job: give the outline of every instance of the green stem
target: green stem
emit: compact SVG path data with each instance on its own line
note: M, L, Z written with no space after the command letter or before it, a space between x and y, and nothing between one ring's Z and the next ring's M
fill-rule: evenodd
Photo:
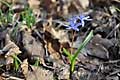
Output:
M73 44L76 32L75 30L75 33L72 29L72 40L71 49L71 53L70 51L71 55L73 52Z
M93 36L93 29L85 39L78 49L76 53L72 56L71 63L71 70L73 73L74 69L75 61L77 57L81 51L87 44Z

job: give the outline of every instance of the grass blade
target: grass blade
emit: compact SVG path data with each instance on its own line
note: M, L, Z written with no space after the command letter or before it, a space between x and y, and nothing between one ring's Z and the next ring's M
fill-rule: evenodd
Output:
M93 29L85 39L76 52L73 56L71 62L71 71L73 72L74 71L74 67L75 61L80 52L87 44L89 42L93 36Z
M64 48L63 47L63 52L67 55L70 61L71 61L72 57L72 56L69 51Z

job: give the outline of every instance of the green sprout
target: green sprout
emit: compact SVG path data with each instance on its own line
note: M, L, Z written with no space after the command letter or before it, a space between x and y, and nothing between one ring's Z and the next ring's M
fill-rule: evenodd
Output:
M22 14L23 23L27 25L28 27L29 28L30 28L34 25L36 20L35 21L35 17L31 9L30 8L26 8L26 10L22 12L21 16Z
M18 55L12 55L14 62L13 64L14 66L15 71L19 71L18 70L20 66L21 63L22 65L22 61L16 56Z
M3 0L4 1L0 1L0 2L4 4L8 7L9 7L9 10L5 13L4 14L2 10L0 10L0 25L5 24L5 25L12 22L13 14L13 10L11 9L12 5L11 5Z
M35 65L34 63L33 66L39 66L40 61L38 57L35 61Z
M63 47L63 52L67 55L70 62L70 71L73 72L74 70L76 60L78 56L82 49L86 46L93 36L93 30L91 30L91 31L85 39L80 45L77 51L73 54L72 54L67 50L64 48Z

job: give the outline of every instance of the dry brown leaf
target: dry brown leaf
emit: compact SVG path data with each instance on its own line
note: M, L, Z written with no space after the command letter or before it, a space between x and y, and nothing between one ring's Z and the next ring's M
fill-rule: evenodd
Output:
M28 69L28 62L26 58L22 63L21 66L24 76L27 77Z
M21 53L21 51L20 51L18 46L13 42L11 41L9 35L7 33L6 38L6 46L1 50L8 53L5 54L6 62L8 64L13 63L13 58L12 57L13 55L17 55Z
M58 77L59 80L69 80L69 76L70 74L69 70L70 66L66 65L62 66L59 70L61 71L57 71Z
M29 55L31 56L35 56L39 57L40 61L40 62L44 64L44 60L43 59L45 52L43 46L43 44L38 40L37 40L32 36L30 31L25 31L23 34L23 41L22 39L23 45L24 47L22 48L26 49L26 50L28 54Z
M33 72L30 72L30 70L27 76L27 79L25 80L53 80L54 78L53 77L53 73L51 71L43 69L44 68L39 67L31 66L33 70Z
M55 30L52 26L52 22L51 24L52 20L50 17L49 21L49 25L44 25L45 27L45 39L47 43L47 47L49 54L50 52L50 57L54 60L61 64L62 64L61 57L61 53L60 53L62 49L60 48L67 47L68 49L69 45L69 41L67 32L64 30L57 30L59 31ZM64 43L68 43L68 47L66 44Z
M45 31L49 32L53 37L54 39L58 39L59 41L59 42L63 43L64 42L69 42L68 35L66 31L67 30L60 30L56 31L52 26L52 22L51 24L52 20L50 18L49 22L49 26L44 25L45 27Z
M11 56L15 54L16 55L17 55L22 52L20 51L18 46L13 42L11 41L9 35L7 33L6 38L6 45L3 49L3 51L8 51L5 56L7 58L9 56Z
M100 35L95 35L89 44L88 44L86 48L87 48L87 53L91 56L97 57L99 59L108 60L109 58L109 54L108 49L115 44L111 43L113 42L108 39L101 38Z
M65 4L67 5L63 5L63 15L68 15L69 11L69 4ZM58 11L59 11L59 10L58 9ZM61 10L60 9L60 11L61 11Z
M5 56L6 57L14 55L18 55L20 52L21 54L21 52L18 47L14 47L16 48L11 48L7 53Z
M34 9L37 8L38 10L40 3L40 1L38 0L28 0L28 5L29 3L30 8Z
M13 57L10 56L6 58L6 64L9 64L13 63L14 60ZM8 66L10 65L6 65Z
M5 78L1 76L0 75L0 80L5 80Z
M2 73L4 74L1 74L3 78L3 79L0 78L0 80L24 80L26 79L24 79L10 75L6 73Z
M86 9L89 5L89 0L78 0L80 3L82 7L82 8Z
M60 58L60 54L52 48L52 44L50 43L48 43L48 50L50 54L52 57L53 58L56 60L59 60ZM57 46L56 45L56 47L57 47Z

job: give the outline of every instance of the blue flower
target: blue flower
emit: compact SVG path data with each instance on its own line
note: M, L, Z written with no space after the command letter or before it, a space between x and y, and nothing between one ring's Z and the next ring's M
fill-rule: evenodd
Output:
M85 19L86 21L90 21L93 20L89 18L91 17L89 16L80 15L79 17L78 15L78 18L80 21L82 25L83 28L85 24Z
M69 26L68 25L66 29L72 29L76 31L79 31L78 25L79 26L82 24L80 23L76 24L72 23L74 24L70 23L72 24Z
M69 26L68 25L66 29L72 29L76 31L80 31L79 30L78 26L83 25L81 23L77 23L77 19L78 21L77 16L75 16L73 17L68 20Z
M68 27L65 29L71 29L77 31L79 31L79 28L77 27L81 26L84 27L85 23L85 19L87 21L91 21L93 19L90 19L90 16L79 15L81 16L75 16L71 18L68 20L69 26L65 26ZM80 22L76 22L79 20L80 20Z

